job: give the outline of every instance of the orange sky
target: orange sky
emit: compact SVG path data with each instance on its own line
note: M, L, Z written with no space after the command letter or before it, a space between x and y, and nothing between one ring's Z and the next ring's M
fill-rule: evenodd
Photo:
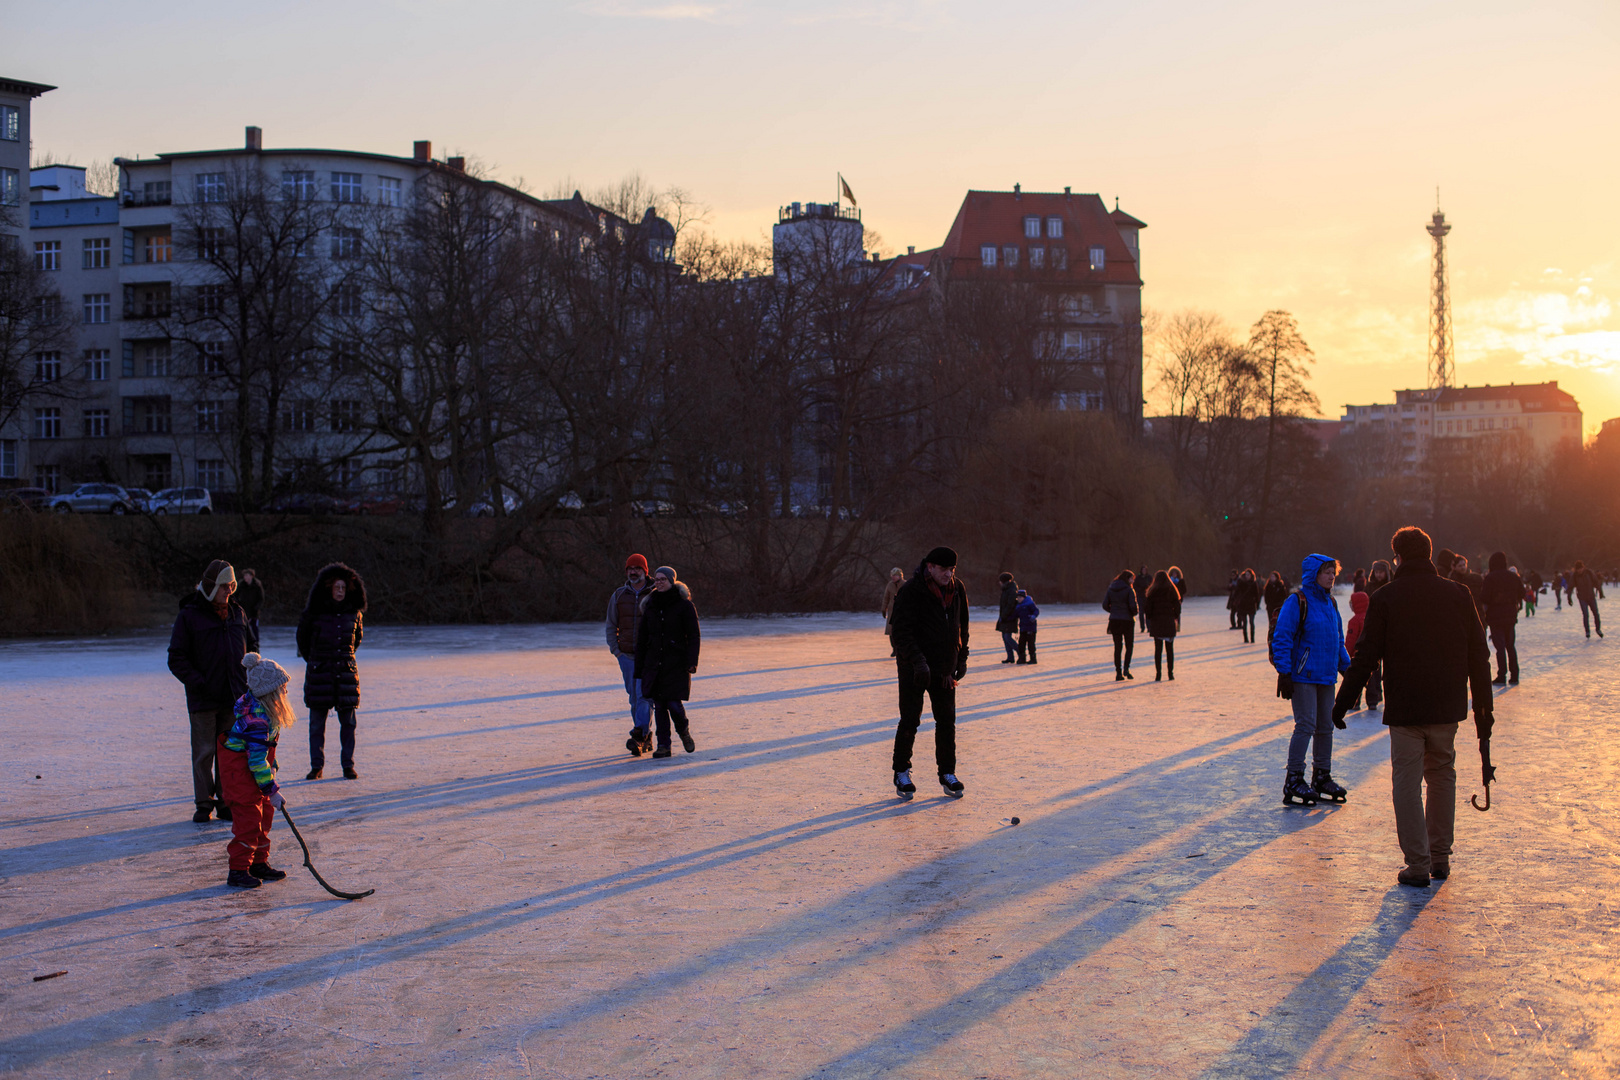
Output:
M276 4L274 18L187 0L156 6L62 0L9 20L5 74L61 86L36 103L35 150L77 160L238 144L244 124L262 125L268 146L338 146L407 154L413 139L432 138L439 153L464 152L541 192L566 179L589 189L636 171L656 185L680 185L710 209L705 227L727 238L765 239L779 204L832 197L834 171L843 171L888 252L940 243L966 188L1096 191L1149 223L1142 252L1150 308L1210 308L1242 328L1271 306L1293 311L1319 357L1314 383L1328 413L1424 382L1429 242L1424 230L1438 184L1449 220L1460 382L1557 381L1580 399L1589 429L1620 413L1620 202L1612 194L1620 167L1614 110L1620 99L1620 6L1610 2L1496 3L1086 3L844 2L779 4L610 0L571 4L416 1Z

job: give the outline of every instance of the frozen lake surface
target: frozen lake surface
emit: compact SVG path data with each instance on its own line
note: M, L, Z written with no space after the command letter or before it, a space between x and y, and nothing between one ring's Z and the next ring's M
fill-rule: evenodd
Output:
M184 696L164 666L165 634L0 646L0 1070L33 1077L932 1077L1611 1076L1620 1073L1620 672L1609 642L1581 637L1578 614L1546 607L1519 627L1524 683L1499 694L1493 810L1460 808L1452 879L1424 891L1398 887L1386 734L1376 714L1356 713L1336 741L1335 777L1352 790L1347 805L1285 808L1278 800L1290 719L1260 645L1243 646L1217 599L1189 603L1174 683L1153 683L1151 639L1139 639L1134 682L1114 683L1104 614L1092 606L1045 610L1038 667L1001 666L993 612L975 611L973 665L959 695L960 802L932 784L932 724L918 736L918 799L897 802L887 766L895 718L895 675L876 615L713 620L690 708L698 753L657 761L624 753L628 708L599 626L372 628L361 651L360 779L309 782L302 725L283 737L280 778L322 873L340 888L378 890L351 904L320 891L279 820L272 858L290 877L249 893L224 888L227 824L192 825ZM1471 723L1459 732L1459 802L1481 789ZM264 649L302 680L288 629L269 630Z

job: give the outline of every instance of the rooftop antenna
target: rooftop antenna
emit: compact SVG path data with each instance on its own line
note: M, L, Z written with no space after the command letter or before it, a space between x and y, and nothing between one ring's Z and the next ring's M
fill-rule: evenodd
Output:
M1445 238L1451 230L1440 207L1439 187L1436 188L1436 210L1426 230L1433 239L1432 286L1428 350L1428 388L1443 389L1453 386L1455 377L1453 327L1445 249Z

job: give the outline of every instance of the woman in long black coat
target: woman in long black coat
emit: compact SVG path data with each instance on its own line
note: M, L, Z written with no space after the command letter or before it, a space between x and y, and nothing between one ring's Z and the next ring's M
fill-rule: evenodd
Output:
M654 589L641 600L642 616L638 629L634 675L641 683L644 696L653 702L657 745L652 757L671 757L671 721L687 753L695 752L696 744L690 733L683 702L690 699L691 675L697 671L700 649L700 626L689 588L678 581L674 568L660 565L653 574Z
M300 618L296 635L298 656L306 660L304 703L310 710L310 749L311 767L306 779L321 779L325 762L324 745L326 722L331 709L338 713L342 771L346 779L357 779L354 756L360 688L355 652L363 640L363 613L367 605L363 581L353 569L342 563L332 563L320 570Z
M1245 643L1254 643L1256 634L1256 613L1262 602L1261 588L1255 572L1252 568L1245 568L1240 574L1234 591L1233 602L1239 626L1243 631Z
M1144 598L1142 609L1146 618L1148 630L1155 642L1155 655L1156 681L1160 681L1167 670L1169 679L1174 682L1174 639L1178 631L1182 607L1181 593L1165 571L1158 571L1154 576Z

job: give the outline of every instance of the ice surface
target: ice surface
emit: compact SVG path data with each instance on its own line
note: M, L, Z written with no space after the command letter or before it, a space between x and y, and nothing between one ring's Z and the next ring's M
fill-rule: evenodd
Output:
M1139 638L1134 682L1115 684L1101 610L1043 605L1039 667L1000 666L992 612L975 612L974 663L960 694L962 802L945 799L933 782L931 724L919 736L916 802L895 801L888 773L895 677L876 615L711 621L691 711L698 752L662 761L627 756L625 696L599 626L372 629L361 652L360 780L307 782L302 732L289 732L280 756L288 801L329 881L376 896L345 904L319 890L279 821L273 857L291 876L248 894L224 889L226 824L192 825L183 694L164 668L165 634L0 647L0 1067L22 1076L712 1077L1595 1076L1620 1072L1617 672L1609 643L1582 638L1577 615L1546 608L1519 627L1524 684L1500 693L1492 812L1460 807L1453 879L1426 891L1399 888L1384 728L1363 712L1337 737L1335 776L1352 791L1344 807L1284 808L1278 800L1289 721L1260 645L1242 646L1216 599L1189 603L1174 683L1153 683L1150 639ZM1473 742L1460 736L1459 801L1480 788ZM302 678L286 630L270 630L264 650Z

